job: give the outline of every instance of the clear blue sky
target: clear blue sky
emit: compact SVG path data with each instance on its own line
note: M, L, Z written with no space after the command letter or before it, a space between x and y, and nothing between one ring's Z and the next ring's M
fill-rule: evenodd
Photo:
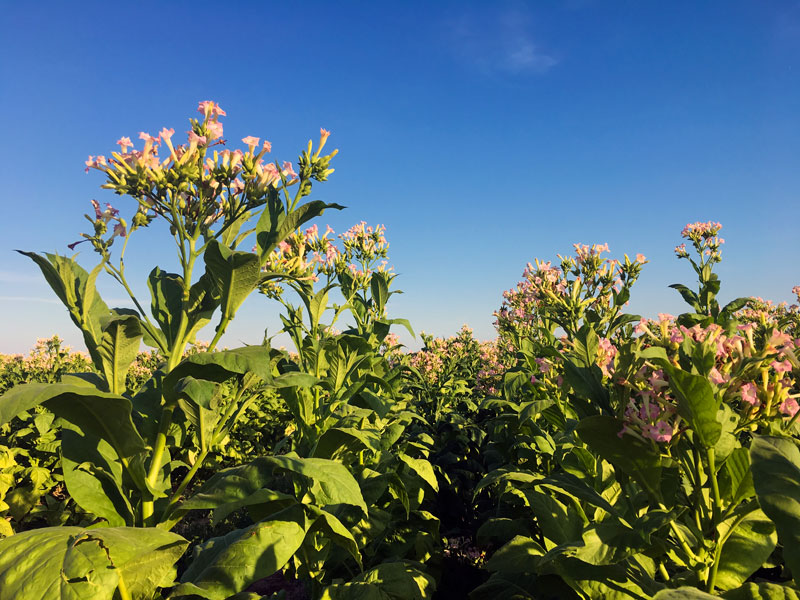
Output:
M314 196L349 206L345 212L323 216L338 232L361 220L387 225L397 286L406 292L391 303L391 314L409 318L416 329L447 336L468 322L480 338L493 338L492 313L529 261L571 251L572 242L608 242L613 255L644 253L650 261L633 295L631 310L645 315L682 311L681 299L666 285L691 279L687 264L672 255L684 223L716 219L724 224L723 300L745 294L790 301L792 286L799 284L798 229L800 222L800 5L797 1L637 2L233 2L194 2L4 2L0 30L0 105L4 133L0 149L0 308L0 352L23 352L38 338L58 333L77 346L80 339L32 263L11 249L62 252L85 228L89 199L120 200L100 188L101 175L82 171L87 154L109 154L118 137L168 127L184 132L199 100L214 99L226 110L225 137L236 142L247 134L271 140L275 158L294 160L302 145L323 126L333 132L328 144L340 148L335 174ZM144 232L130 243L128 268L144 294L146 274L154 264L173 271L172 252L156 232ZM276 306L260 296L250 299L222 343L258 342L265 326L277 330ZM101 289L112 305L124 294L107 283ZM79 258L90 269L96 256L84 249Z

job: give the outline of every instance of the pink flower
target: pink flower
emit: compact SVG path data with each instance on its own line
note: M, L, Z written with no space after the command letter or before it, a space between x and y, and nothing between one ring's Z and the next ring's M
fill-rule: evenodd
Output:
M123 154L127 152L127 147L132 147L135 145L131 141L129 137L123 135L116 143L121 147L121 151Z
M222 110L220 106L214 102L209 100L210 101L205 101L199 102L198 107L198 112L202 113L207 117L214 116L212 117L226 116L226 112Z
M637 253L636 258L636 262L642 264L646 262L646 259L644 255L640 253Z
M98 168L107 164L104 156L100 155L96 157L90 155L85 163L86 167L85 171L87 174L90 168Z
M325 143L330 134L330 131L326 130L323 128L320 129L321 139L321 144L319 145L323 146Z
M242 138L242 142L247 145L248 145L251 152L253 151L255 147L259 144L260 138L252 136L246 136L248 137Z
M726 379L718 370L715 366L711 370L709 374L709 378L714 384L719 385L725 383Z
M758 406L760 402L759 402L756 385L752 383L746 383L741 386L740 391L742 399L745 403L749 404L752 406Z
M192 131L188 131L188 139L190 144L197 145L204 145L208 142L206 136L199 136Z
M169 141L172 136L173 134L174 136L174 129L172 128L168 129L166 128L161 128L163 129L159 132L159 136L166 142Z
M211 121L206 124L206 128L208 132L208 136L211 140L215 140L221 138L223 134L223 126L221 122L215 121Z
M657 442L670 442L673 436L673 429L671 425L665 421L659 420L653 425L644 425L642 432L643 436L651 439Z
M785 415L789 417L794 417L800 408L796 400L792 398L788 398L779 406L779 410Z
M158 137L154 137L145 132L140 132L139 134L139 138L147 143L148 142L152 143L156 143L160 140L159 139Z
M294 177L292 178L297 177L296 173L293 169L292 163L288 161L284 161L283 166L282 164L283 173L284 175Z
M774 360L771 364L771 367L778 373L785 372L789 372L792 370L792 366L789 360L785 360L780 362Z

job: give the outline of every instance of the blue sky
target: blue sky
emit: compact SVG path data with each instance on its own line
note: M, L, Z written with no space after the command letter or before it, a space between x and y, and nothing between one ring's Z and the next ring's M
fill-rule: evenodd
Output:
M0 159L0 309L0 352L24 352L38 338L57 333L78 347L80 338L32 264L12 249L65 252L87 224L83 217L92 198L132 211L132 205L101 189L99 173L84 174L83 164L88 154L109 154L118 137L168 127L184 132L199 100L214 99L226 110L225 137L235 142L248 134L271 140L275 158L294 160L304 143L323 126L333 132L328 144L341 150L329 183L317 187L314 196L349 208L322 218L339 232L360 221L386 224L401 295L393 298L391 315L409 318L416 329L447 336L468 322L482 340L493 337L492 314L529 261L571 252L573 242L609 244L612 256L642 252L650 261L632 295L632 313L681 312L681 299L667 284L691 281L691 270L671 252L685 223L709 219L723 222L722 300L750 294L787 302L800 279L797 249L800 197L800 2L795 2L460 2L212 3L196 2L78 3L6 3L0 31L0 109L4 117ZM131 239L127 268L144 296L146 275L153 265L176 269L163 231L153 230ZM277 306L257 295L247 302L222 343L259 342L264 329L278 330ZM110 281L100 288L112 306L124 296ZM95 256L83 249L79 259L90 269Z

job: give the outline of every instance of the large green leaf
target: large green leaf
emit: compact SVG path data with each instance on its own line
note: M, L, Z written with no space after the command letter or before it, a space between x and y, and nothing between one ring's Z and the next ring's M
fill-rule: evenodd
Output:
M102 262L89 274L73 258L47 253L44 257L32 252L17 251L33 260L41 270L47 282L67 309L73 322L81 329L89 353L95 365L99 368L101 363L97 350L102 336L101 321L109 316L109 309L95 290L95 281L102 267Z
M800 450L793 440L778 437L758 436L753 439L750 451L754 486L759 503L764 512L775 524L779 538L784 548L784 558L796 582L800 582L800 553L794 550L800 547Z
M193 586L203 589L208 598L223 600L236 593L244 591L253 582L273 574L284 566L298 550L304 541L309 525L305 511L302 506L296 505L275 515L268 521L261 521L247 528L236 530L224 536L212 539L196 548L188 568L181 578L181 582L189 585L180 585L172 594L191 593Z
M244 301L258 286L262 279L261 264L258 254L231 250L215 240L211 240L204 254L204 259L207 271L215 285L220 297L220 305L224 319L232 319L238 309Z
M660 455L652 446L643 440L631 435L617 435L622 431L624 423L620 420L613 417L598 415L582 419L576 429L581 439L595 452L601 457L622 470L641 484L655 498L661 498L660 485L662 470Z
M321 600L427 600L433 597L436 587L435 580L429 575L421 570L418 565L404 561L383 563L356 577L351 582L329 586L324 590Z
M131 417L131 402L127 398L102 391L84 383L62 383L53 384L37 383L18 385L0 397L0 424L10 421L13 417L38 405L44 405L55 414L78 426L82 431L96 435L110 444L124 464L129 465L129 472L135 479L139 485L143 487L144 473L140 461L136 460L146 451L145 443L134 426Z
M256 223L256 239L259 251L260 262L262 266L266 261L267 257L279 243L304 224L314 218L321 215L327 209L333 209L342 210L343 206L336 204L327 204L321 201L312 201L298 207L287 215L281 202L270 200Z
M183 278L177 274L164 272L156 266L151 272L148 278L148 284L151 294L151 312L165 337L167 346L171 348L176 341L182 308Z
M727 539L722 549L716 582L716 586L723 590L729 590L739 586L766 562L778 543L774 525L761 510L756 510L745 517L736 527Z
M545 549L537 542L528 536L516 536L495 552L487 563L486 567L489 571L503 573L530 573L534 572L540 558L545 555Z
M52 527L28 531L0 540L0 600L34 599L39 600L111 600L121 576L133 600L149 600L159 586L170 584L174 575L174 564L186 548L187 542L177 534L149 528L127 528L123 527L88 529L77 527Z
M296 456L285 455L269 457L267 460L276 466L291 472L296 473L313 481L310 491L314 496L317 505L322 507L346 504L359 507L365 516L369 512L363 498L359 485L350 472L341 462L318 458L300 458Z
M417 475L437 493L439 488L438 482L431 464L428 460L415 458L409 456L403 453L399 453L398 458L413 472Z
M175 389L180 379L189 376L202 380L221 382L226 380L235 375L254 374L267 382L271 381L270 358L269 349L263 346L247 346L242 348L213 352L202 352L190 355L183 359L164 379L163 387L165 396L171 399L176 399Z
M102 363L103 371L110 391L119 394L123 393L126 388L125 382L128 370L132 362L136 359L142 339L142 331L139 318L132 315L117 315L104 322L101 339L97 351Z
M110 526L133 525L133 510L123 491L122 468L109 444L96 436L64 428L62 432L61 452L64 481L70 495L81 508L107 521Z
M676 397L678 413L687 421L704 447L709 448L713 447L720 438L722 431L722 424L717 420L719 404L715 396L713 386L706 377L671 368L669 372L670 386Z

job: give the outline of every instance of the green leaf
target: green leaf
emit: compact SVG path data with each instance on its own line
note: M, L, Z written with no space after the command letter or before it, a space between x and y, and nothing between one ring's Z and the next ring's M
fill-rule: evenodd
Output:
M774 525L761 510L755 510L741 521L727 539L722 548L716 581L716 586L724 591L738 587L765 563L777 545L777 538Z
M107 521L111 527L133 525L133 510L123 491L122 468L109 444L96 436L84 434L70 429L63 429L61 442L63 476L69 494L81 508Z
M201 588L208 594L208 598L223 600L234 594L245 590L250 584L274 573L285 566L303 543L308 526L305 510L297 504L277 514L271 520L259 522L247 528L233 531L222 537L213 538L196 548L188 568L181 578L181 583L194 584L190 586L179 585L173 592L174 596L191 591L193 586Z
M697 294L691 290L686 286L682 284L673 284L667 287L669 287L678 291L686 303L690 305L695 311L699 312L702 311Z
M405 561L383 563L353 579L354 584L362 583L375 585L388 598L392 600L427 600L432 598L436 588L435 580L429 575L423 572L417 564ZM352 598L360 600L361 596L341 596L348 599ZM331 596L337 600L340 596Z
M312 457L330 459L335 457L340 450L363 449L367 449L376 452L380 451L380 436L374 432L350 427L332 427L324 432L319 438L312 453Z
M661 498L660 485L662 469L659 453L648 443L631 435L619 436L624 424L621 420L613 417L598 415L582 419L576 429L579 436L589 447L601 457L622 470L637 481L656 499Z
M425 459L419 459L411 457L403 453L399 453L398 458L432 488L437 493L439 489L437 478L429 461Z
M318 458L302 458L290 455L267 457L268 461L274 465L313 480L313 485L310 491L314 495L317 505L323 508L343 504L353 505L360 508L365 516L369 513L357 482L347 468L340 462Z
M251 253L231 250L215 240L211 240L204 254L207 272L213 281L219 294L221 311L224 319L232 319L238 309L244 301L258 286L262 281L261 264L258 255Z
M354 559L358 563L359 569L363 569L361 556L357 542L349 530L342 524L340 520L330 513L311 505L306 505L305 509L314 523L309 529L309 533L320 531L329 539L339 546L346 550Z
M176 399L175 390L180 379L189 376L199 380L222 382L233 376L253 373L266 382L270 382L272 378L269 349L263 346L247 346L240 348L229 350L192 354L183 359L164 379L163 387L165 396L172 400Z
M720 490L724 499L734 505L753 496L755 493L752 474L750 468L750 454L747 448L738 447L734 449L723 465L719 475Z
M721 596L727 600L800 600L800 591L795 588L774 583L764 582L759 583L746 583L742 587L726 592Z
M128 370L132 362L136 359L142 339L142 332L139 317L130 315L113 316L103 324L102 336L97 351L102 363L103 371L110 390L114 393L120 394L124 392L126 388L125 382Z
M720 438L722 431L722 425L717 419L719 404L715 396L713 387L706 377L690 373L674 368L668 369L670 383L670 387L676 396L678 413L687 421L703 446L707 448L713 447Z
M327 204L318 200L303 204L287 215L281 201L269 202L262 212L256 225L256 239L259 250L260 265L264 264L270 252L274 250L277 245L297 229L310 220L322 214L327 209L333 209L342 210L343 206L336 204Z
M109 443L123 462L130 464L129 472L134 478L141 489L146 489L144 485L144 471L140 461L136 460L146 451L146 446L131 420L131 402L127 398L98 390L90 385L67 383L52 384L36 383L18 385L0 397L0 424L10 421L13 417L38 405L44 405L55 414L78 426L82 431L96 435Z
M16 251L18 252L32 259L39 267L48 283L67 309L73 322L81 329L89 353L96 367L100 368L101 362L97 351L102 335L101 320L108 317L109 313L108 307L96 292L94 283L103 263L94 268L91 274L86 272L73 258L46 253L44 257L32 252Z
M486 568L490 571L504 573L530 573L535 572L539 558L545 555L545 549L537 542L530 537L516 536L514 538L495 552L486 564Z
M0 540L0 600L18 599L111 600L121 577L134 600L149 600L158 586L170 583L174 570L173 566L185 549L188 542L176 534L151 528L110 528L88 529L77 527L51 527L28 531Z
M151 313L158 324L165 337L167 347L171 348L175 344L181 316L183 287L184 283L183 278L177 274L164 272L159 267L155 267L151 272L148 278L148 284L151 294Z
M376 305L376 310L378 314L382 314L389 297L389 282L388 280L389 274L385 272L373 272L370 282L370 285L372 297Z
M785 549L784 558L787 566L791 571L796 582L800 582L800 554L792 549L800 548L800 450L792 440L778 437L756 436L753 440L750 450L754 486L759 503L764 512L775 524L778 536Z

